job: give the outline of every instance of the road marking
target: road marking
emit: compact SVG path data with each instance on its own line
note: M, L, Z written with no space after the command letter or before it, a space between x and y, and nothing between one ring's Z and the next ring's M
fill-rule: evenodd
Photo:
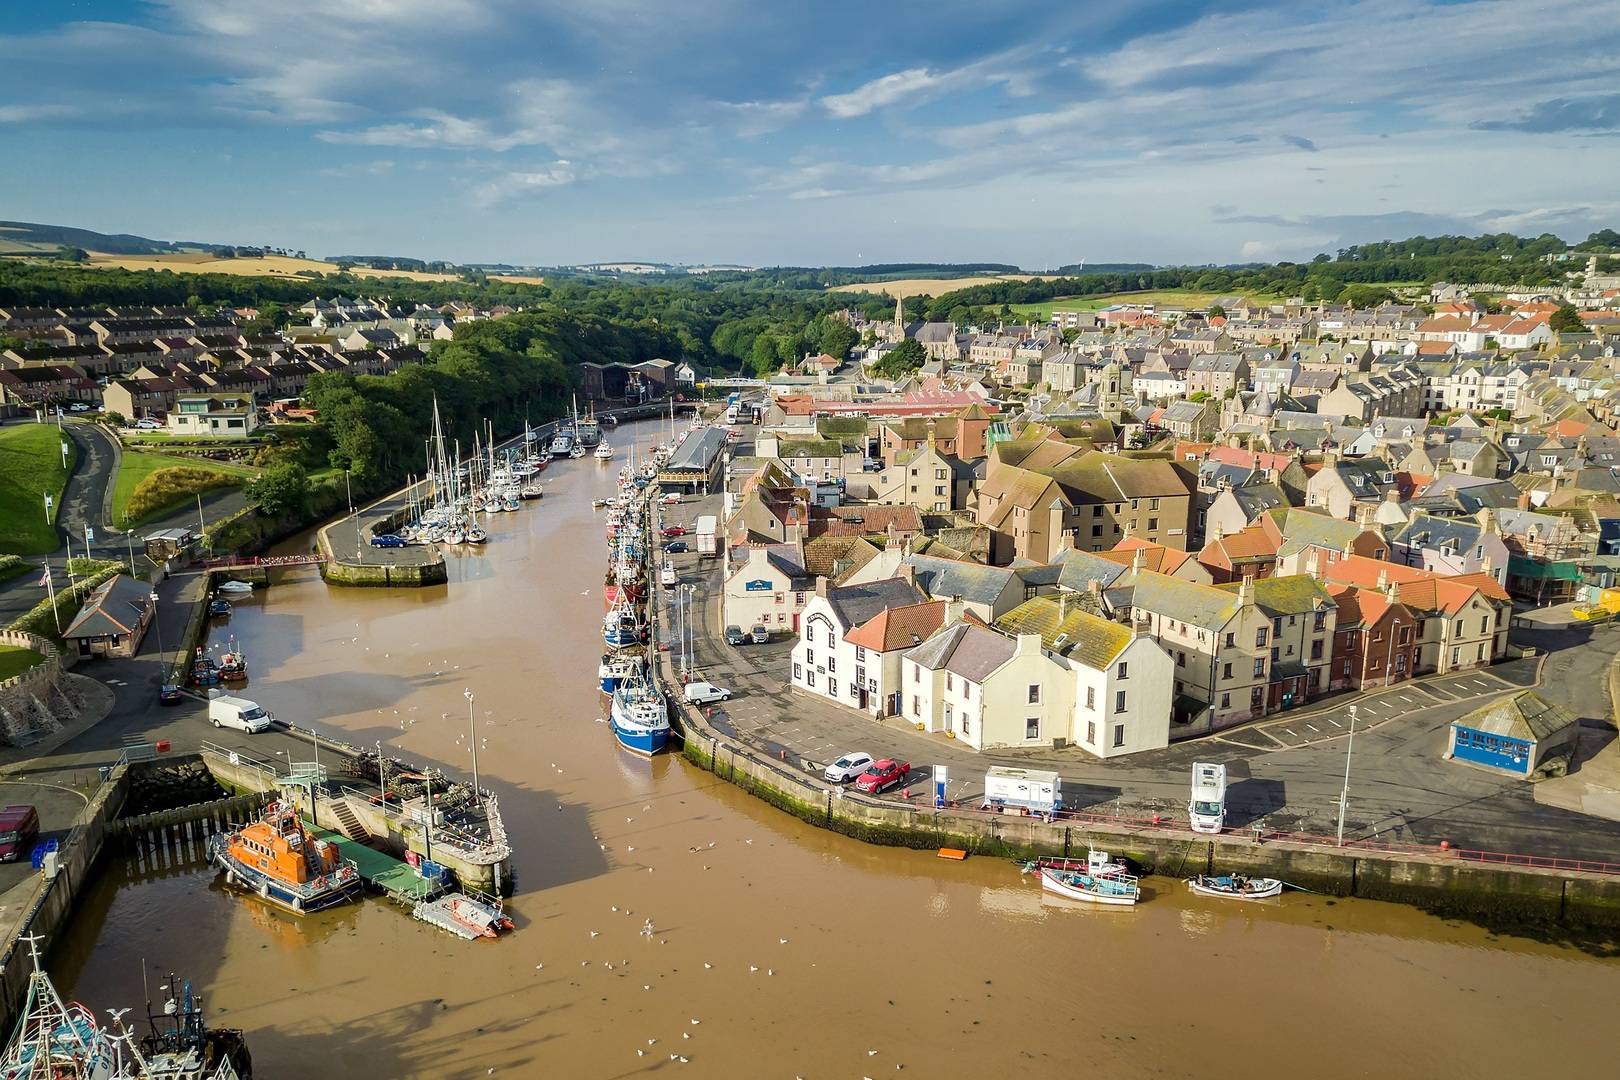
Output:
M1331 724L1337 728L1342 728L1343 725L1340 724L1336 721L1330 718L1326 718L1327 722Z
M1317 728L1313 725L1308 723L1304 725L1309 728L1313 732L1320 733L1320 729Z
M1284 728L1283 730L1292 737L1297 738L1299 737L1296 732L1291 729Z

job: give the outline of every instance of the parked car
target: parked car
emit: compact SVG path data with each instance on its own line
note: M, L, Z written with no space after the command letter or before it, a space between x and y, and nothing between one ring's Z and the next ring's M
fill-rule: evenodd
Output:
M155 420L148 418L143 418L134 424L135 429L140 430L161 430L164 426Z
M666 538L675 538L687 535L689 531L686 527L679 525L670 525L661 529L661 535Z
M180 703L183 699L180 685L166 683L161 685L159 693L159 704L164 705L171 705Z
M662 565L660 572L660 584L666 587L673 587L679 583L679 577L673 562L665 561Z
M762 625L756 625L751 628L750 636L752 643L757 644L763 644L769 642L769 631Z
M270 729L273 717L254 701L227 695L209 699L209 720L216 728L228 727L250 733L257 733Z
M684 541L677 540L666 544L664 549L666 553L671 554L684 553L690 551L690 545Z
M76 413L92 412L92 407L86 403L80 402L75 402L69 406L69 411Z
M856 788L864 793L876 794L905 781L910 771L910 763L901 763L891 759L883 759L874 763L858 776L855 781Z
M379 534L371 537L369 545L379 548L402 548L407 546L406 539L396 534Z
M740 646L746 643L747 637L739 626L733 625L728 625L725 629L725 639L728 644L734 646Z
M695 682L686 685L682 694L686 703L701 705L729 700L732 696L731 691L708 682Z
M682 500L682 496L678 493L669 493L662 496L660 500L662 505L672 505L679 504Z
M0 812L0 861L13 861L23 857L30 851L40 831L40 823L36 808L26 804L6 805Z
M824 779L834 783L845 783L862 774L873 762L872 755L862 752L855 752L843 755L824 769Z

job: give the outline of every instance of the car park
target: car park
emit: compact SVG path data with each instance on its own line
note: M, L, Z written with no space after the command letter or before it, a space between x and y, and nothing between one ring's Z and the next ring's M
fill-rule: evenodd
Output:
M690 545L684 541L677 540L666 544L664 549L666 553L671 554L684 553L690 551Z
M396 534L380 534L370 537L370 545L377 548L402 548L408 545L405 539Z
M731 691L708 682L695 682L685 685L683 692L683 698L687 703L701 705L725 701L731 698Z
M842 756L825 768L824 777L827 781L835 783L845 783L860 775L871 765L874 760L870 754L862 752L853 752Z
M745 644L748 639L740 627L735 625L728 625L725 629L725 639L728 645L739 646Z

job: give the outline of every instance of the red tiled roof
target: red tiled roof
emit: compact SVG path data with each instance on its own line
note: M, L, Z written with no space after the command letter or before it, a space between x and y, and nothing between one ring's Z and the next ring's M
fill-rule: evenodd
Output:
M928 639L943 625L947 604L943 601L932 601L887 609L844 634L844 641L882 653L910 647Z

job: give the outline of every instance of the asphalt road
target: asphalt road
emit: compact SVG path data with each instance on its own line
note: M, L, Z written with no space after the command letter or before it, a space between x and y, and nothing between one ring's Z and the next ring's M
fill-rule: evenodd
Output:
M1226 762L1229 774L1228 825L1239 830L1252 826L1325 836L1334 834L1346 760L1350 698L1113 762L1102 762L1076 749L977 753L893 719L879 722L815 696L790 690L785 676L792 639L735 647L724 644L719 562L687 554L672 557L684 582L695 585L696 675L732 689L737 697L715 711L713 723L811 771L849 750L898 757L913 764L913 791L924 791L933 765L950 766L952 796L968 804L982 795L982 773L991 765L1054 769L1062 774L1069 809L1132 818L1184 819L1192 762L1212 759ZM1354 699L1360 713L1353 743L1346 835L1486 850L1620 861L1620 824L1537 804L1528 784L1443 759L1450 721L1501 694L1534 682L1539 660L1523 660L1480 671L1410 683ZM1608 706L1602 673L1620 643L1620 629L1593 632L1531 627L1513 637L1548 650L1541 691L1570 708L1590 726L1607 726ZM719 503L718 496L665 508L665 523L689 524Z

